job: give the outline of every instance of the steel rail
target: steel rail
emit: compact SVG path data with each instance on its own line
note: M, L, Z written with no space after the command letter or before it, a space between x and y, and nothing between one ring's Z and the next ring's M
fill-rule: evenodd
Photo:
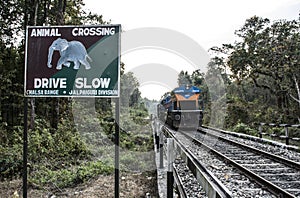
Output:
M178 190L179 192L180 198L187 198L187 195L184 189L184 186L181 179L180 178L180 177L175 167L173 165L174 180L177 185Z
M184 146L172 133L171 130L166 127L163 127L166 136L169 137L173 138L175 142L177 145L177 149L179 149L181 154L185 156L186 158L186 162L189 167L199 182L202 186L208 197L214 197L227 198L232 197L231 193L214 175L208 170L205 167L197 158L197 157Z
M193 137L192 137L186 133L182 132L182 134L191 139L196 143L204 147L209 150L213 153L221 158L226 162L232 165L237 168L242 172L249 177L253 179L262 186L267 187L269 191L270 191L276 195L278 195L281 197L292 198L296 197L295 196L267 180L263 178L257 174L248 169L231 159L226 156L218 151L217 151L211 147L201 142L197 139Z
M186 113L195 112L199 112L199 113L203 111L201 110L172 110L171 112L177 113L178 111L178 113L183 112L183 113L188 112Z
M243 147L243 148L265 156L270 159L286 165L287 166L300 170L300 163L293 161L277 155L261 150L258 149L248 145L242 144L233 140L228 139L217 135L216 134L208 133L203 131L199 131L213 137L218 138L218 139L229 143L236 146ZM219 132L217 129L209 129L212 130Z

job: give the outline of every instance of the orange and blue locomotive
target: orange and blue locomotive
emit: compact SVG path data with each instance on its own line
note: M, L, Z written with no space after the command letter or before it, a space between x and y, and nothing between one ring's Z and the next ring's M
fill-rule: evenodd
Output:
M157 110L159 119L163 121L170 126L175 129L182 128L190 128L195 129L202 125L203 115L202 107L200 107L199 100L201 92L201 89L194 86L185 85L187 86L181 86L174 89L169 95L162 99L159 105Z

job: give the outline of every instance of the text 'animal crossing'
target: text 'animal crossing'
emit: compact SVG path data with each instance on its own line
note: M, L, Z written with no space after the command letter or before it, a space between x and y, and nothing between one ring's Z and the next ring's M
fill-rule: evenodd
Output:
M73 36L105 36L114 35L116 31L115 27L76 27L71 30ZM60 31L59 33L59 28L35 28L37 29L32 29L32 31L30 35L32 37L60 37L61 35Z
M72 35L75 36L101 36L114 35L115 33L115 28L113 27L95 27L86 27L84 28L74 28L72 31Z
M108 88L111 80L110 78L94 78L91 80L86 79L88 78L76 78L74 84L75 88L80 89L93 89L104 88L104 89ZM67 87L67 78L34 78L34 89L40 89L38 88L47 89L53 89L51 88L58 89L66 89Z

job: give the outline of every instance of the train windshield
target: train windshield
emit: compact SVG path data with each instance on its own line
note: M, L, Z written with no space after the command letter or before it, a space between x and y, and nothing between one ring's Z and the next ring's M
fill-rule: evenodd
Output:
M178 102L180 103L180 109L183 110L193 110L197 109L197 106L195 101L182 101Z

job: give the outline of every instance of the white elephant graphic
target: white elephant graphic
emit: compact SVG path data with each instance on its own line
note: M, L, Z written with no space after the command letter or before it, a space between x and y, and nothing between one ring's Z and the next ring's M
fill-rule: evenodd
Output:
M70 67L72 61L74 64L74 69L78 70L80 66L80 64L84 65L86 69L90 69L91 67L87 60L88 58L91 63L92 59L88 56L86 49L82 43L78 41L71 41L69 42L65 39L64 39L59 38L54 41L53 42L49 48L48 55L48 62L47 64L49 68L52 68L51 62L52 60L52 56L54 51L59 51L60 55L60 57L58 61L56 69L61 70L63 65Z

